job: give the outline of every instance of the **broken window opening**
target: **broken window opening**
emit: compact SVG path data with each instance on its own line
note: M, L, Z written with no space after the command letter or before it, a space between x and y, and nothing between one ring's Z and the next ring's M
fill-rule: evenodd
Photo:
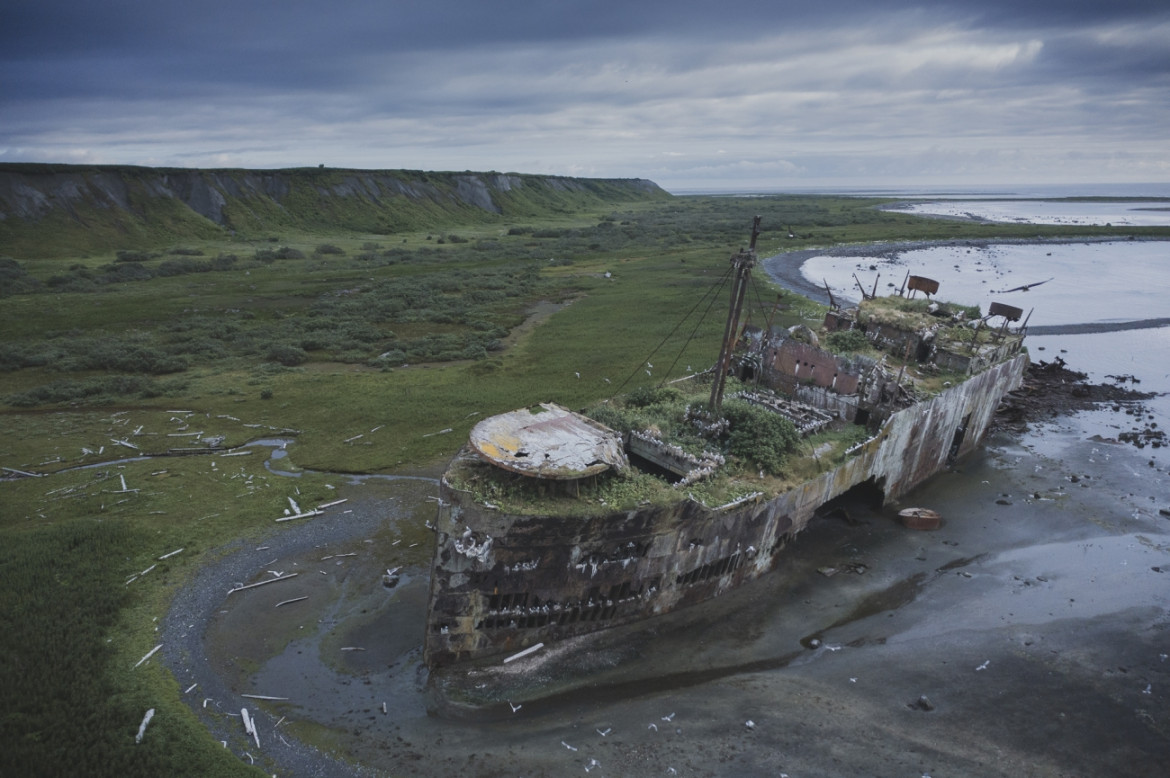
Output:
M963 419L962 423L955 431L951 446L946 459L947 466L952 466L955 462L965 438L966 433L970 423L972 414L968 413Z

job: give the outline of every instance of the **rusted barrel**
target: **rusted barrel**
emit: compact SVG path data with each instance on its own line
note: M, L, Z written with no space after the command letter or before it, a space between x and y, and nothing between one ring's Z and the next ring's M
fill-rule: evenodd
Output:
M899 512L899 517L904 526L911 529L920 530L933 530L938 529L941 525L941 518L939 514L932 510L924 508L907 508Z

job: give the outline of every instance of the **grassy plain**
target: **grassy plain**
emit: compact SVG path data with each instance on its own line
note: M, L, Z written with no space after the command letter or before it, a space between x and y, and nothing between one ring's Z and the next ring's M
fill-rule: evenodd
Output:
M1075 230L1031 226L966 224L877 211L871 200L777 196L760 198L690 197L601 211L386 236L345 231L182 239L152 255L106 254L18 260L20 280L0 305L0 467L45 476L0 482L0 743L0 775L259 775L213 741L184 703L175 679L155 660L135 666L157 643L155 627L177 589L227 542L266 532L287 505L288 481L266 471L259 455L137 458L221 436L226 447L269 436L295 437L288 459L297 466L332 473L435 469L456 451L478 418L550 399L573 408L709 365L718 348L726 296L704 297L726 272L728 256L745 243L753 214L764 216L760 253L862 241L1066 235ZM329 500L331 475L310 473L296 482L304 507ZM781 315L781 324L818 314L816 305L796 299ZM157 709L143 746L134 746L134 734L147 708ZM762 288L754 301L770 306L775 291ZM1083 228L1076 235L1109 234L1107 229Z

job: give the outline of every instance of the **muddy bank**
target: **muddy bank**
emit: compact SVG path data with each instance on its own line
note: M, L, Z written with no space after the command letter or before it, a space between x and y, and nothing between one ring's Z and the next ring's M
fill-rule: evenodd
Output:
M1122 430L1117 424L1118 434L1112 438L1094 437L1101 442L1130 444L1139 449L1159 449L1168 445L1166 431L1160 427L1155 415L1145 402L1156 397L1156 393L1139 391L1125 385L1138 386L1141 381L1132 375L1109 376L1113 383L1092 383L1086 374L1070 369L1062 357L1057 356L1050 362L1041 360L1030 364L1021 387L1005 397L996 413L995 426L1023 433L1032 425L1076 412L1097 409L1126 417L1128 429Z
M181 688L200 683L187 699L213 732L246 762L249 753L277 775L559 775L586 770L596 775L1091 775L1096 774L1163 775L1170 739L1167 693L1170 683L1170 520L1160 514L1170 487L1166 466L1132 447L1091 439L1082 422L1117 416L1109 404L1054 417L1041 402L1022 433L1005 428L991 438L985 451L933 479L900 506L849 505L850 522L831 517L816 521L790 546L782 569L724 598L663 618L553 646L522 661L456 670L435 682L457 704L459 689L473 689L476 706L437 705L420 654L427 548L402 549L425 528L429 491L420 481L346 487L352 513L275 532L271 542L233 549L181 593L164 627L168 659ZM908 504L931 506L945 517L939 530L919 533L900 526L893 511ZM295 580L227 596L230 583L263 577L268 569L302 571ZM262 748L245 741L237 713L245 706L259 715ZM395 588L383 587L384 567L402 566ZM256 693L289 699L262 703L239 695ZM299 595L310 600L275 606Z
M317 517L279 524L263 540L231 543L177 595L162 626L165 659L190 706L212 733L245 762L261 764L271 775L340 776L376 774L344 762L351 748L337 749L337 701L347 712L366 672L409 656L421 642L423 600L416 593L432 549L425 523L434 512L435 479L423 476L353 478L337 490L347 501ZM239 709L247 707L260 728L261 749L244 732ZM405 601L410 617L386 621L396 600ZM231 593L233 588L274 578L279 572L280 582ZM387 570L395 570L397 586L388 589L382 582ZM287 698L278 701L253 699L243 695ZM305 709L330 715L301 715Z

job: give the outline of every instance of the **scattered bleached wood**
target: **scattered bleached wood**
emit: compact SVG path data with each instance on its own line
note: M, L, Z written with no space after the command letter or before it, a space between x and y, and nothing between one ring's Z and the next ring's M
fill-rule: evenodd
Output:
M162 644L158 644L141 659L136 664L133 668L136 668L144 663L157 652L162 648Z
M221 457L232 457L250 455L253 453L251 449L241 449L227 452L219 455Z
M280 726L281 724L286 718L285 716L282 716L276 723L273 728L274 730Z
M116 444L135 450L140 450L138 446L132 444L125 440L111 439L111 441Z
M241 694L242 697L261 700L276 701L286 701L290 698L284 697L250 694Z
M531 654L543 648L544 644L543 642L534 645L526 649L508 657L503 660L503 663L506 664Z
M158 564L153 564L147 568L140 573L139 572L139 577L144 576L156 568Z
M317 509L294 515L278 518L274 521L280 522L315 516L319 515L323 512Z
M246 734L252 735L255 740L257 748L259 748L258 732L253 719L250 717L246 708L242 708L241 712Z
M301 509L295 500L290 496L288 500L294 514L300 514L302 513Z
M290 574L266 580L252 584L239 586L228 591L229 596L232 593L261 586L279 581L287 580L298 575L298 573L290 573Z
M358 434L356 435L344 440L343 443L349 443L358 439L364 437L364 434Z
M158 560L164 560L177 555L182 552L185 548L180 548L176 550L158 557Z
M186 437L201 436L203 433L203 431L199 431L197 432L190 432L168 433L167 434L168 437Z
M381 706L383 714L386 715L387 713L387 705L384 701Z
M226 419L239 422L241 420L236 417L224 414L221 414L216 417L219 418Z
M124 476L120 474L122 489L120 490L112 490L108 492L112 494L138 493L140 490L136 488L132 489L127 488Z
M370 430L370 434L371 433L375 432L381 429L385 425L378 425Z
M436 432L428 433L423 435L424 438L433 436L438 435L446 434L452 432L452 428L446 428Z
M175 414L192 414L195 412L191 410L167 410L166 413Z
M135 743L139 744L142 742L146 728L155 713L155 709L151 708L146 712L135 737Z
M132 436L136 436L140 435L144 425L139 425L136 429L132 434Z
M340 650L344 652L359 651L363 651L367 650L363 647L342 647Z
M316 510L323 510L323 509L347 502L348 498L343 498L318 505Z
M295 598L279 602L273 607L279 607L283 605L297 602L308 599L308 596L303 596L301 597Z
M194 690L198 685L198 683L194 683L196 684L193 684L184 691L184 694L187 694Z
M2 467L3 470L9 472L28 477L42 477L43 474L32 473L8 467Z

